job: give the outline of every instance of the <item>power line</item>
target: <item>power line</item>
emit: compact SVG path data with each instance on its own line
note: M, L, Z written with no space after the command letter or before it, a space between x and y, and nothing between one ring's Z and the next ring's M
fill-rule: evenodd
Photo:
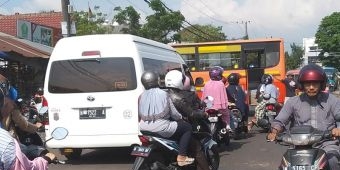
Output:
M183 21L193 28L198 31L206 35L207 35L212 38L216 38L218 39L221 37L215 37L211 35L210 35L207 33L198 28L187 21L185 20ZM174 11L169 8L160 0L161 4L169 11L173 13L173 12ZM143 0L147 3L150 4L150 1L148 0ZM202 36L199 37L206 39L206 40L210 40ZM191 29L189 32L193 33ZM198 36L200 34L196 34L196 33L194 34ZM188 28L187 30L189 30Z
M10 1L11 0L8 0L6 1L1 4L0 3L0 7L1 7Z

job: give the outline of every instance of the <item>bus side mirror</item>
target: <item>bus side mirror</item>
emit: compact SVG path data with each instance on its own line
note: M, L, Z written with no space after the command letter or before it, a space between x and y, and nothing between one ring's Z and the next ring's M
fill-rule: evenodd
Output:
M198 87L203 87L204 85L204 81L202 77L199 77L195 79L195 86Z

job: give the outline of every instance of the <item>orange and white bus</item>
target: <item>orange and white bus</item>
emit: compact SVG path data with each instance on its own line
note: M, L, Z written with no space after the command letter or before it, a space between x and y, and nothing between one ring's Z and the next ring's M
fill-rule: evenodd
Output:
M237 40L214 42L195 43L175 44L172 45L182 57L185 61L191 72L193 79L203 78L204 82L209 81L209 69L213 66L222 66L225 70L223 74L226 77L233 72L241 74L240 84L248 94L251 104L257 104L254 100L255 91L260 83L261 78L263 74L271 74L274 78L274 83L279 89L279 97L278 101L282 103L284 102L285 92L285 85L281 82L285 77L285 66L284 43L282 38L270 38L266 39ZM202 87L195 87L199 94Z

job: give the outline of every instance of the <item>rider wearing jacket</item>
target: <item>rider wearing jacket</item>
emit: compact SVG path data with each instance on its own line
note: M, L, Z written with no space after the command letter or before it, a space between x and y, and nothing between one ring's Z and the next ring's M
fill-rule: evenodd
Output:
M195 92L189 91L190 87L190 79L179 71L177 70L172 70L167 73L165 77L165 84L168 89L169 95L174 105L178 111L182 114L183 118L190 119L194 117L201 117L205 115L205 112L202 110L200 110L201 106L201 102ZM198 165L198 170L209 170L209 166L204 154L201 149L201 145L199 141L195 140L191 140L192 148L191 148L195 153L195 157L197 161Z
M138 109L140 121L139 126L142 131L147 131L155 133L162 136L162 137L167 138L174 140L179 141L179 153L177 157L178 166L182 166L190 164L194 162L194 159L187 156L187 152L192 135L192 128L190 124L182 120L182 115L177 111L168 94L163 90L159 88L159 76L155 72L147 71L142 74L141 81L145 89L145 91L140 95L138 103L139 107Z
M321 131L330 130L334 137L340 137L340 131L339 127L336 127L336 123L340 117L340 100L332 94L323 92L326 86L327 78L325 72L320 66L314 64L310 64L303 67L300 71L298 81L301 85L300 90L305 91L299 96L295 96L289 99L283 106L283 107L271 125L272 129L267 138L271 141L275 140L278 133L285 131L285 125L291 122L290 127L302 125L310 125ZM326 140L319 143L314 147L323 149L326 153L329 164L332 170L340 170L339 162L340 154L339 140Z
M204 86L204 87L201 100L203 100L202 101L206 99L206 97L210 96L214 98L212 109L218 110L222 115L222 119L226 126L226 130L231 130L230 123L230 116L228 108L228 99L225 86L223 82L222 83L223 73L224 69L218 66L215 66L209 70L209 75L210 79Z
M229 84L226 89L228 100L230 103L234 103L236 106L240 111L242 115L242 121L246 122L248 121L249 111L249 106L246 102L246 95L242 88L239 84L239 81L240 77L238 73L231 73L227 78L228 84Z
M41 123L33 124L27 121L22 115L19 108L17 106L13 100L12 100L8 97L9 93L10 86L9 82L7 78L1 75L0 76L0 90L5 94L4 101L4 105L1 109L1 125L5 130L9 131L12 136L16 138L17 138L17 135L15 131L15 126L17 126L22 130L27 132L34 133L38 130L38 128L42 126L42 124Z

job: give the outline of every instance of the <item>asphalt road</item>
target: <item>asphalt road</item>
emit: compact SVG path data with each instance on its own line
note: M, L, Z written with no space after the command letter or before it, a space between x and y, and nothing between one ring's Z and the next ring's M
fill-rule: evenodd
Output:
M265 141L265 133L260 133L259 129L255 128L246 138L236 141L232 140L229 146L223 147L220 148L220 154L221 158L220 167L221 170L260 170L271 170L276 169L287 146L282 146L273 142L269 143ZM86 150L82 153L82 157L79 161L68 162L64 165L59 164L57 165L50 165L50 170L93 170L97 169L106 170L127 170L131 169L134 158L129 156L130 150L129 148L118 148L114 149ZM58 155L61 160L66 159L65 157Z

